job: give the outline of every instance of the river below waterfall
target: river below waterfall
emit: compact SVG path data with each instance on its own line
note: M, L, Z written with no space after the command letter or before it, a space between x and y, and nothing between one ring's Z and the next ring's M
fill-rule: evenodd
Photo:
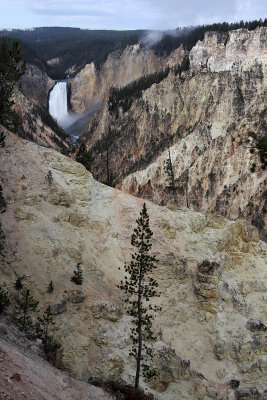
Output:
M80 135L87 127L94 113L100 109L101 105L100 102L93 107L87 113L79 114L72 111L68 110L67 89L67 81L59 81L53 88L50 93L49 100L49 112L52 117L57 121L58 125L66 131L71 137L74 144Z

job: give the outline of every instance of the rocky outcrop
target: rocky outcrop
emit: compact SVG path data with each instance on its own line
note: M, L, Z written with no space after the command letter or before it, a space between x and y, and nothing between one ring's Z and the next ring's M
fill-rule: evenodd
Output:
M62 343L62 360L65 367L80 378L87 379L91 377L123 379L127 382L133 382L135 363L129 356L131 319L124 311L122 294L116 286L125 273L118 268L131 258L132 247L129 240L144 200L103 185L93 179L83 166L53 150L38 146L7 133L6 146L1 152L0 164L3 193L7 203L7 212L1 215L2 228L5 234L5 255L0 264L1 283L9 292L12 299L15 294L14 283L17 276L25 276L23 283L40 302L41 311L49 305L64 305L54 317L59 328L55 337ZM172 400L177 398L206 400L213 399L233 400L237 393L243 398L255 398L255 389L262 398L266 387L267 364L266 331L266 281L267 244L259 240L258 231L246 221L234 221L173 206L163 207L147 202L153 236L152 251L159 260L155 275L162 295L156 301L162 308L153 322L153 329L159 340L154 344L155 356L153 362L160 378L141 385L155 394L157 399ZM78 293L71 277L78 261L83 267L83 283ZM47 286L51 279L54 283L54 293L47 293ZM53 183L49 184L46 178L48 169L52 172ZM68 198L68 203L52 199ZM232 381L240 381L238 389Z
M190 70L177 75L172 70L166 79L142 92L142 96L132 102L130 109L126 112L119 106L112 111L109 103L105 104L99 116L92 121L90 128L84 137L94 153L93 175L99 180L106 181L107 177L106 161L108 148L109 167L115 177L115 181L122 190L151 200L159 204L165 204L169 201L179 205L191 207L197 210L219 214L232 219L245 218L261 229L262 238L266 238L266 183L267 173L261 169L257 153L252 154L247 134L253 131L256 135L266 131L267 116L265 103L267 67L266 44L267 28L259 28L254 31L238 30L228 34L206 33L204 41L198 43L190 52ZM174 172L175 192L169 189L170 184L165 167L169 154L169 149ZM256 172L252 174L250 168L255 162Z
M140 43L132 46L127 46L123 52L118 51L110 54L101 69L97 71L93 63L87 65L72 79L68 81L70 87L71 95L70 99L71 105L74 111L80 113L87 112L94 106L106 97L111 87L122 87L142 76L152 73L167 66L173 66L181 63L184 55L184 51L181 47L175 51L166 59L162 59L156 56L152 50L146 47L141 47Z
M49 78L45 72L41 70L37 67L35 65L27 64L27 68L25 73L20 80L19 87L23 94L34 103L45 108L48 108L48 99L49 93L55 84L55 81Z
M246 29L240 29L226 33L210 32L206 32L203 41L199 41L190 52L190 64L192 69L207 68L212 72L229 71L234 67L242 66L248 69L249 65L253 65L256 61L261 64L266 68L266 60L267 56L266 51L266 28L259 28L252 32L251 32Z

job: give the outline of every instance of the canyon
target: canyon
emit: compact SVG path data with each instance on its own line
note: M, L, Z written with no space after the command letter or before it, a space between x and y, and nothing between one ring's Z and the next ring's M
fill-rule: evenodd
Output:
M173 68L165 79L143 91L141 96L132 100L130 108L126 112L120 104L111 103L111 97L107 95L100 113L94 117L87 131L81 137L86 141L94 156L92 171L95 178L104 182L107 176L106 160L108 156L109 167L115 177L116 186L126 192L154 201L159 204L165 204L169 201L179 205L191 207L196 210L223 215L231 219L246 218L261 230L261 238L266 239L266 171L262 170L257 153L252 154L248 133L252 132L258 135L266 131L266 75L267 65L266 42L266 27L250 31L241 29L224 34L215 32L207 32L203 41L196 44L189 53L190 68L180 73ZM165 164L170 155L173 166L176 190L174 195L168 188L168 177L165 171ZM84 90L89 100L92 98L88 83ZM250 169L254 163L257 167L253 174ZM117 70L116 62L110 69ZM80 93L84 92L80 86Z
M122 87L135 80L145 75L150 74L167 66L171 67L182 62L185 52L181 46L169 56L164 58L156 56L153 51L148 47L144 47L139 44L126 47L123 52L119 51L111 53L100 70L97 70L93 62L87 65L73 78L69 80L69 89L71 94L70 99L72 110L78 113L82 113L90 110L96 104L103 101L107 96L112 87Z
M71 139L52 122L46 114L49 95L56 82L35 66L30 66L13 94L14 108L22 120L25 136L21 137L1 127L6 137L6 146L0 149L0 182L8 209L1 216L3 254L0 258L1 286L8 290L12 303L0 321L0 358L2 369L0 384L7 385L0 394L21 400L37 398L41 387L43 398L109 399L110 395L101 389L88 385L88 381L122 381L134 383L135 361L129 356L131 319L126 313L123 294L117 286L124 276L123 265L130 260L134 249L130 241L143 203L147 205L153 237L151 251L159 260L152 276L158 281L161 295L152 303L161 307L153 322L155 335L153 364L158 375L147 382L141 379L141 387L154 394L156 400L255 400L267 400L267 266L267 172L262 168L258 153L252 150L254 136L266 135L267 118L266 97L267 56L267 27L252 30L240 29L226 33L209 32L188 52L181 46L168 56L159 57L148 47L137 44L111 54L98 70L93 63L86 65L75 77L68 80L70 112L81 114L94 113L78 142L85 141L93 156L92 173L66 155L72 148ZM50 304L58 330L54 334L61 345L60 362L65 372L56 370L45 362L38 341L29 341L9 323L17 294L14 284L18 277L23 277L23 284L39 302L40 313ZM165 71L161 79L132 96L116 100L116 91L138 79ZM83 268L83 284L79 287L70 279L78 262ZM166 170L167 160L171 161L174 174L174 189ZM24 388L24 393L14 377L14 373L20 373ZM113 175L114 187L105 185L108 175ZM53 294L46 291L51 279L54 284ZM37 375L43 374L46 390Z
M0 217L5 235L5 257L1 259L2 285L9 290L11 297L15 296L14 282L17 276L25 276L23 283L40 302L40 311L51 303L59 329L55 335L62 345L62 361L65 367L79 378L86 379L96 376L105 379L123 379L128 382L133 381L134 365L128 354L130 319L124 312L122 294L116 286L124 274L118 269L128 260L133 249L129 241L143 200L97 182L83 166L54 150L39 146L5 131L7 137L5 148L1 150L0 166L4 196L7 202L7 211ZM156 353L154 361L158 374L156 379L141 385L154 393L157 399L215 399L254 398L263 399L265 395L267 366L266 361L266 274L267 246L259 239L258 230L245 221L233 221L173 205L162 207L147 201L153 233L152 250L159 260L155 274L162 294L156 302L163 307L154 320L154 329L158 337L154 347ZM82 264L84 281L79 288L69 279L78 261ZM51 279L55 283L54 293L48 294L45 289ZM234 389L227 383L240 380L240 388ZM52 173L52 185L46 178L49 169Z

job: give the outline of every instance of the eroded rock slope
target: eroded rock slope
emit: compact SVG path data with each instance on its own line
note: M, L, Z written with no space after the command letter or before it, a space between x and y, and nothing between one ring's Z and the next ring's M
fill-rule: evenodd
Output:
M6 319L1 317L0 320L0 361L1 365L0 380L0 398L7 400L107 400L111 400L111 397L101 389L90 385L88 383L77 380L71 374L59 370L53 367L44 360L40 344L29 340L10 323Z
M145 75L150 74L167 66L172 66L178 64L182 61L185 51L180 47L166 59L157 57L152 50L146 47L141 47L139 43L132 46L127 46L122 53L119 51L111 53L102 67L98 72L93 63L86 65L74 78L69 80L69 89L71 93L70 99L71 105L74 111L80 113L87 112L94 106L107 97L109 92L112 87L122 87L131 82Z
M22 77L19 83L19 86L22 93L34 103L45 108L48 108L48 99L49 93L55 84L55 81L48 77L46 73L34 65L27 64L26 72Z
M23 283L40 302L41 311L50 303L53 307L56 322L60 327L56 338L63 344L63 365L83 380L95 376L111 379L122 378L129 382L133 382L134 362L128 357L130 320L124 311L121 293L116 286L124 273L118 269L128 260L133 249L129 243L143 200L103 185L93 179L91 174L81 165L53 150L44 148L23 140L9 133L0 159L1 181L8 211L0 216L5 237L5 255L1 260L1 283L9 290L11 297L15 295L14 282L18 276L25 276ZM264 398L264 392L267 388L267 357L266 336L267 314L266 274L267 244L259 240L258 231L246 221L233 221L183 208L163 207L147 202L153 233L153 250L160 262L155 273L162 295L157 301L163 307L153 323L158 340L154 345L156 352L154 361L158 374L156 380L148 383L149 390L153 390L158 399L205 399ZM77 262L82 263L84 281L81 287L70 281ZM48 295L46 288L50 280L54 281L55 292ZM231 380L241 381L238 389L232 389L227 383ZM49 184L46 177L48 170L52 171L53 182Z
M93 174L98 180L107 181L106 157L108 149L109 167L115 177L115 183L123 190L136 195L150 199L159 204L166 204L169 200L179 205L192 207L196 210L223 215L231 219L246 218L260 229L262 237L266 239L266 191L267 187L266 172L261 170L258 155L250 153L249 132L256 135L266 133L267 120L266 103L266 91L267 61L266 46L267 32L266 28L258 28L254 32L241 29L224 34L213 32L206 32L203 42L198 42L189 54L190 69L179 74L171 71L166 79L142 92L142 96L133 100L130 109L125 112L120 105L106 102L100 115L93 120L88 131L83 137L91 148L94 154ZM164 168L169 149L173 166L176 190L174 195L168 188L168 177ZM254 163L257 171L252 174L249 170Z

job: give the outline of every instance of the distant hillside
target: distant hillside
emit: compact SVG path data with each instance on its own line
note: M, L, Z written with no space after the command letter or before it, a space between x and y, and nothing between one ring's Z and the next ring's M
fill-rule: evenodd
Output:
M93 61L98 69L104 63L109 53L114 51L123 49L127 46L138 42L145 31L131 31L83 30L76 28L50 27L43 27L30 30L24 30L0 31L0 36L7 36L10 38L19 39L22 43L22 55L26 61L33 63L39 67L44 68L48 75L54 79L60 79L77 74L85 65Z
M62 27L43 27L26 30L13 29L12 31L4 30L0 31L0 36L7 36L11 39L20 39L22 48L22 55L25 60L35 65L44 70L53 79L63 79L68 76L73 77L87 64L93 62L98 70L104 63L110 53L117 50L123 51L127 45L132 45L136 43L141 42L143 46L151 46L157 56L167 56L182 44L187 50L191 50L198 40L203 40L205 31L214 31L225 32L241 28L253 30L258 26L267 26L267 19L248 22L242 21L230 24L226 22L200 26L179 28L165 32L157 31L154 35L160 39L157 41L150 41L149 38L151 31L139 30L116 31L114 30L96 30Z

